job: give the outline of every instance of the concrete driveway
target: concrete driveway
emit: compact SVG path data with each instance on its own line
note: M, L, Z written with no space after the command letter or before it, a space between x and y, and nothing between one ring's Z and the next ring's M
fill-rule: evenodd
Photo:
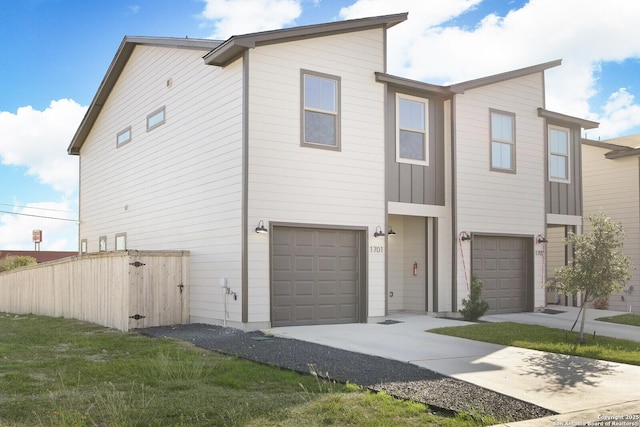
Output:
M541 419L509 424L514 426L561 425L586 425L590 422L605 421L603 417L630 416L640 413L640 366L635 366L498 345L451 337L425 332L430 329L448 326L459 326L465 322L418 314L398 313L384 319L385 323L303 326L274 328L268 332L278 336L312 342L332 347L406 362L547 408L560 414L549 419ZM515 315L485 316L485 321L511 321L559 327L570 329L578 311L570 307L557 307L559 314L523 313ZM596 322L594 326L597 335L604 335L608 327ZM638 328L626 327L624 333L633 333L639 342ZM624 420L635 424L626 425L640 427L640 419ZM605 316L612 312L597 311Z

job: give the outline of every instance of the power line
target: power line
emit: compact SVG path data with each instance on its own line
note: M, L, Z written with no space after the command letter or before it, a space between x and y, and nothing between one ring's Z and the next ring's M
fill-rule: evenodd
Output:
M79 220L73 219L62 218L46 216L30 214L12 212L8 211L0 210L0 213L5 213L15 215L33 217L56 220L73 222L77 222Z
M28 206L10 204L0 203L0 206L8 206L18 208L22 208L38 210L42 210L59 212L74 213L78 213L75 211L64 210L49 208L44 208Z

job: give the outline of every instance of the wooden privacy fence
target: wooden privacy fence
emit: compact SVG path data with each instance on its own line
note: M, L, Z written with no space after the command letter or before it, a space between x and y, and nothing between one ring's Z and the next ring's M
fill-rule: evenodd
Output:
M80 255L0 273L0 311L21 314L33 314L78 319L125 331L135 328L189 323L189 288L188 283L189 251L140 251L130 250Z

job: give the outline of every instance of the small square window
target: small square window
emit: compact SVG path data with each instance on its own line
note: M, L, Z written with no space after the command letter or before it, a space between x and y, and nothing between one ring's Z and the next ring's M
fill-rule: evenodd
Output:
M131 141L131 127L129 127L117 133L117 147L119 147Z
M398 162L428 165L428 120L427 116L428 110L428 99L413 97L405 95L398 95L396 99L397 116L396 159Z
M491 110L490 113L490 131L491 135L490 154L491 170L495 171L516 173L515 160L515 115L511 113L507 113Z
M126 233L119 233L115 235L115 250L118 251L122 251L126 250Z
M147 131L151 131L151 130L164 124L165 120L165 108L164 106L159 109L153 112L147 116Z
M340 149L340 77L302 70L301 84L302 88L302 145L338 150Z
M553 181L565 182L569 182L569 169L570 161L569 139L570 131L566 128L554 126L550 126L548 131L549 145L549 179Z
M100 236L99 239L99 252L106 252L107 250L107 237L105 236Z

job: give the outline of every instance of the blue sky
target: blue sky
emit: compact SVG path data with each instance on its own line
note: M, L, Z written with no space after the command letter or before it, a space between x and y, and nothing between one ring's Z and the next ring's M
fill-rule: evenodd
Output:
M601 122L600 130L590 131L587 137L607 139L640 132L640 27L640 7L626 0L501 0L85 0L0 0L0 53L3 59L0 71L0 249L32 249L31 229L43 229L42 250L77 250L78 158L66 155L66 149L125 35L162 36L223 39L235 34L409 11L409 20L389 30L389 73L437 84L458 82L562 58L564 64L547 72L547 109Z

